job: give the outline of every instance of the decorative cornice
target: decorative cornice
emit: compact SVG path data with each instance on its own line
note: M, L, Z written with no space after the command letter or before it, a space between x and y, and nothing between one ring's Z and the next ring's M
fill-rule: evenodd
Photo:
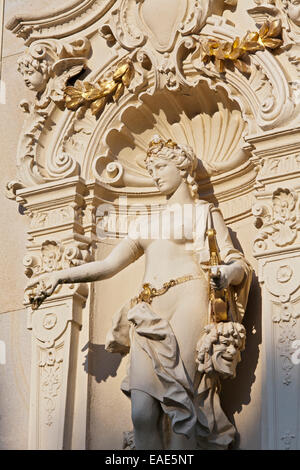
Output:
M73 0L63 8L40 15L25 14L16 15L7 22L6 28L14 33L16 36L24 39L26 45L30 45L34 41L39 39L54 38L60 38L73 35L81 31L97 21L112 7L116 0Z

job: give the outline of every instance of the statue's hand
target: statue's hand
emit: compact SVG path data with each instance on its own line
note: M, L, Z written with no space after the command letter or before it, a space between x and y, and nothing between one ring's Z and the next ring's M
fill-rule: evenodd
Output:
M211 271L210 284L212 289L217 290L227 289L232 282L233 278L234 271L233 273L232 265L220 265L218 266L213 266L211 267Z
M29 299L32 306L32 309L36 310L40 306L43 301L53 293L57 286L60 282L60 278L58 272L53 272L51 273L44 274L33 279L29 282L26 289L32 289L32 293L29 295Z

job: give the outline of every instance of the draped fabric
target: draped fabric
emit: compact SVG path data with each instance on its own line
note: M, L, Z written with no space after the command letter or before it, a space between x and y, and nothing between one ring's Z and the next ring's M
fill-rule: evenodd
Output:
M174 432L189 437L197 435L199 448L225 449L234 440L235 428L229 421L221 408L219 396L219 386L218 377L204 375L189 376L181 356L196 358L196 342L182 342L181 330L177 327L175 336L171 318L169 322L144 301L131 308L130 301L113 317L113 326L107 336L106 349L111 352L129 353L128 373L121 386L122 390L129 395L132 389L140 390L150 395L159 401L164 412L170 421ZM192 249L195 255L195 260L204 271L208 269L209 253L206 229L215 227L222 261L226 263L239 262L244 271L244 278L239 286L232 286L229 291L230 315L232 321L241 322L245 312L251 280L252 269L242 253L234 248L228 229L219 210L205 201L198 201L196 205L196 219ZM200 303L194 306L194 317L195 327L208 318L209 305ZM140 248L137 238L132 245L137 252ZM187 327L183 319L181 329ZM180 354L179 342L183 349ZM202 288L207 288L203 283ZM183 296L181 303L185 301Z
M219 393L220 386L218 378L216 376L210 377L203 373L200 383L196 400L196 404L198 413L198 421L196 427L196 434L199 447L201 447L201 443L204 448L221 449L228 449L229 444L233 442L236 432L235 428L228 419L221 407ZM206 427L207 432L203 434L202 427Z
M196 436L200 445L209 446L216 448L227 448L234 438L235 428L229 421L221 408L218 392L218 382L216 378L210 378L205 375L201 377L199 389L195 389L191 380L187 373L181 358L177 340L169 322L164 319L159 318L148 304L143 302L128 311L128 320L132 323L131 336L131 354L127 378L123 381L121 389L129 395L132 388L143 391L158 399L164 412L169 418L174 432L189 437ZM141 350L146 354L151 363L156 379L149 382L149 372L145 362L140 363L141 355Z

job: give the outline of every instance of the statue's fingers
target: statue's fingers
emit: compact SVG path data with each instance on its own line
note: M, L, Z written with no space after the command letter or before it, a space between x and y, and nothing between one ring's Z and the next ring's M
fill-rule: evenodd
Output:
M220 268L220 266L213 266L209 269L211 269L211 277L215 279L221 278L220 277L221 273Z
M55 286L52 284L49 288L48 290L47 288L47 296L51 296L55 289Z
M45 297L44 295L35 295L37 296L33 296L29 299L33 310L37 310L42 303L44 301Z
M228 282L226 277L224 276L220 281L220 289L223 289L228 287Z
M48 291L47 293L47 289L43 289L41 292L41 297L43 297L43 300L49 296Z
M38 285L39 283L39 279L35 278L37 279L34 279L28 282L26 288L29 289L27 288L32 288Z
M220 286L218 282L212 281L211 281L210 285L212 289L216 289L214 290L220 289Z

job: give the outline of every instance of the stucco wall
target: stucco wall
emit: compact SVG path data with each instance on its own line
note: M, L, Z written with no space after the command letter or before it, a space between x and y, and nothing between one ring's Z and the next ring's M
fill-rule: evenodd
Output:
M0 135L1 148L0 181L0 281L1 288L0 297L0 341L4 341L6 345L6 364L0 364L0 449L26 449L28 444L29 393L31 349L31 333L26 327L26 313L23 305L24 287L27 282L22 261L26 251L26 231L28 227L28 221L22 214L22 209L13 201L6 198L4 193L6 183L14 179L16 172L16 156L18 141L24 119L22 111L19 107L20 100L32 98L31 94L24 86L23 79L17 71L17 59L24 49L23 40L14 36L11 32L6 30L4 26L7 21L16 14L24 10L39 11L45 8L53 8L53 2L49 0L4 0L4 16L1 30L3 35L2 48L1 73L2 87L5 86L5 103L0 104Z
M275 121L274 127L259 116L252 116L254 124L260 118L264 125L247 140L256 161L250 171L259 174L260 194L250 187L244 199L226 199L230 191L231 179L227 179L223 195L228 212L232 204L247 204L247 216L240 207L236 212L241 215L230 227L236 247L242 249L254 268L253 281L244 322L247 332L246 346L234 380L224 382L221 398L224 409L235 424L239 433L234 449L259 449L268 438L268 426L285 400L285 394L292 389L283 381L285 373L275 336L266 329L280 329L286 319L268 327L279 304L286 305L286 300L265 287L261 289L258 283L258 261L262 272L265 261L263 250L253 255L253 243L258 233L254 225L254 216L250 215L251 205L260 202L272 205L272 195L281 186L298 191L296 159L294 153L299 151L298 139L299 121L295 111L290 116L281 102L282 117L287 112L287 122ZM0 211L0 345L6 345L5 361L0 360L0 449L26 449L28 444L31 351L31 333L27 328L27 318L23 303L24 287L27 281L22 261L26 251L26 233L31 220L23 214L23 207L5 197L5 184L16 178L16 153L24 119L19 103L25 99L34 100L34 94L25 87L23 78L17 71L17 59L24 50L24 41L4 28L4 24L15 15L24 11L35 12L58 11L57 3L52 0L0 0L1 74L0 130L1 134ZM80 333L78 363L74 366L76 377L74 441L78 447L92 449L118 449L122 447L123 432L132 429L130 414L130 401L120 392L120 385L126 370L126 359L104 351L105 338L111 324L111 317L122 304L135 295L143 272L144 262L142 258L112 279L91 285L89 290L96 295L89 298L83 314L89 315L89 301L93 299L90 323L86 318ZM259 112L272 110L272 98L275 108L280 100L284 84L292 98L291 82L299 79L299 64L284 51L272 57L270 51L260 55L254 67L257 73L247 89L257 101ZM116 59L122 47L107 46L105 38L99 34L99 23L87 24L94 51L88 59L88 65L94 74ZM224 17L232 21L240 32L256 27L254 17L245 14L246 9L255 7L253 0L239 1L235 11L226 10ZM271 431L270 447L280 448L295 442L284 437L284 432L295 434L294 428L278 418L278 422ZM277 245L267 244L270 258L281 263L281 256L296 257L300 246L293 247L294 240ZM101 259L109 253L114 243L107 242L98 245L95 259ZM262 324L265 325L266 339L270 338L269 363L264 362ZM274 389L274 404L269 398L273 392L261 393L266 380L265 368L269 369L269 390ZM272 294L272 302L263 316L262 311L262 291L266 299ZM129 124L135 122L139 128L139 116L133 108L127 117ZM262 409L270 402L269 418L262 425ZM263 163L270 163L270 176L262 173L263 165L258 164L259 157ZM87 405L87 443L85 433L81 431ZM74 4L74 0L59 1L59 8ZM91 135L99 122L93 116L91 120ZM52 143L53 135L49 132L42 142ZM88 375L88 392L81 393ZM114 148L112 128L109 145ZM296 384L296 368L291 365ZM83 147L91 142L82 138ZM286 281L279 280L284 291ZM288 350L290 342L289 338L284 342ZM243 116L252 110L250 104ZM277 168L285 168L282 176ZM222 88L223 97L230 98ZM296 401L297 392L290 395ZM207 81L203 90L210 88ZM276 396L276 386L281 390ZM210 91L209 97L218 92ZM90 334L90 342L84 341ZM121 151L127 152L120 143ZM293 298L294 305L300 300ZM119 141L115 140L117 152ZM274 272L279 268L274 263ZM149 92L148 101L153 97ZM266 436L262 442L262 433Z

